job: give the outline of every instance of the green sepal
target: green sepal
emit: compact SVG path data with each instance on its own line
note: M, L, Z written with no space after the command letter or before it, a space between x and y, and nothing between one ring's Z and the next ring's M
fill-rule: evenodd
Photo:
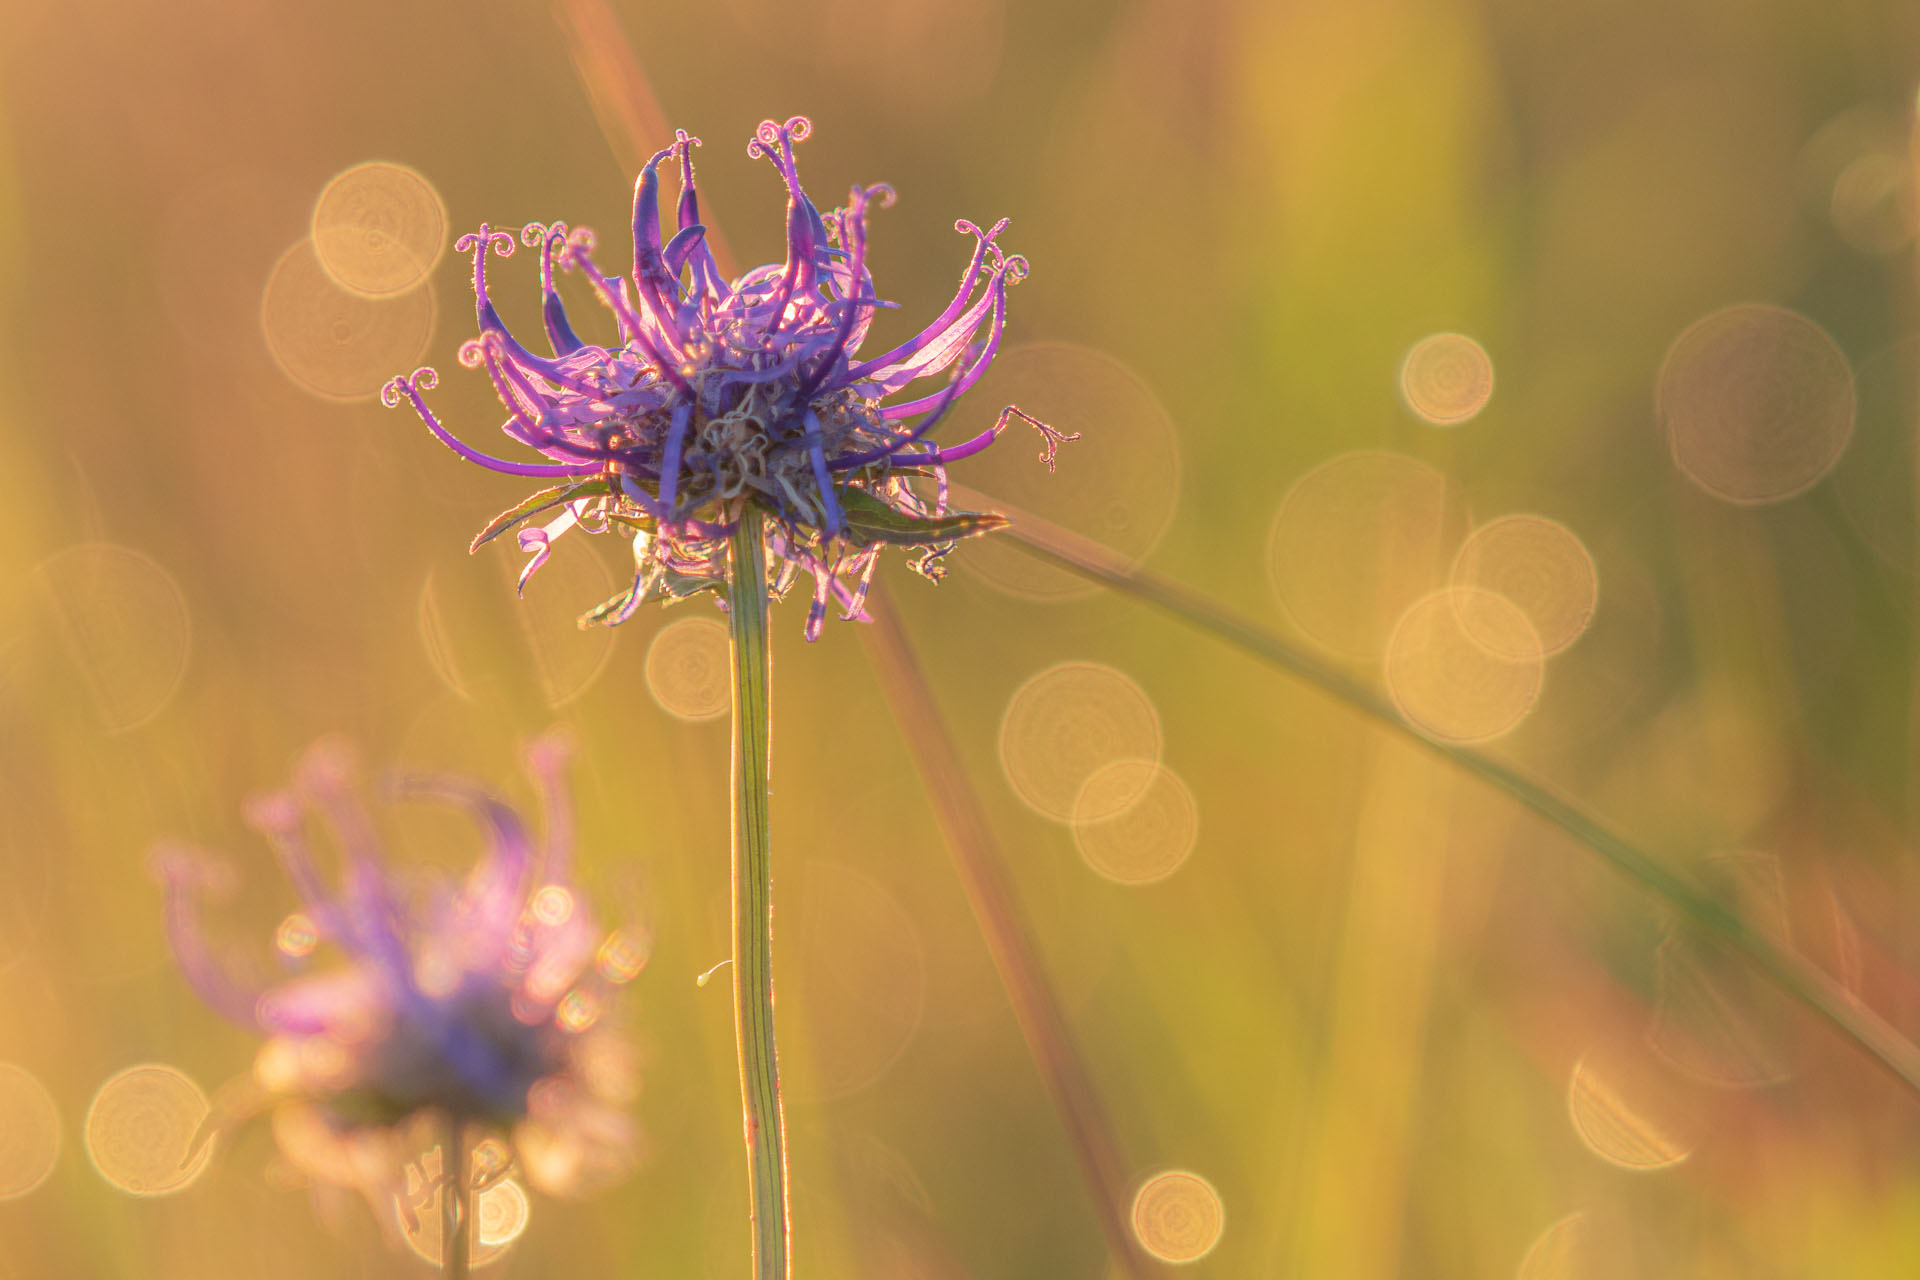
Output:
M724 603L729 599L725 581L688 575L667 568L661 572L647 589L640 602L642 606L658 602L669 605L681 602L703 592L711 592ZM583 630L602 623L608 616L622 608L631 598L633 589L630 587L578 617L577 624Z
M565 484L537 491L514 506L494 516L473 539L469 549L471 553L534 514L580 498L605 495L611 492L609 479L604 476L595 476L579 482Z
M880 542L899 545L931 545L988 534L1012 524L1008 517L992 512L958 512L939 517L921 518L900 512L861 490L841 487L836 492L846 519L848 536L858 543Z
M611 522L635 532L651 535L657 532L657 523L649 516L609 511L606 518Z

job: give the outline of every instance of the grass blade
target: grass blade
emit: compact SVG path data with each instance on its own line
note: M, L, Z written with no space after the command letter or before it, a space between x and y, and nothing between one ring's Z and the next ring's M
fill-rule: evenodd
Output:
M1168 578L1134 566L1124 556L1071 531L991 497L954 486L956 495L974 506L1003 513L1015 522L1004 534L1037 558L1139 600L1264 662L1300 678L1382 724L1401 733L1527 807L1598 854L1610 866L1664 901L1686 922L1743 955L1788 995L1814 1011L1920 1096L1920 1048L1806 958L1776 944L1716 898L1645 853L1574 802L1480 751L1431 739L1412 728L1382 695L1251 619Z

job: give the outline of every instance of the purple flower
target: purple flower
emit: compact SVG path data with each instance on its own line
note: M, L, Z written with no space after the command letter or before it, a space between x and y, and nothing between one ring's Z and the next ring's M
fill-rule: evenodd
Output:
M527 753L546 810L543 837L536 843L513 810L466 780L441 776L409 777L392 784L398 796L455 806L473 816L487 852L461 882L387 865L355 788L349 755L339 744L321 743L303 757L292 789L255 799L247 818L268 839L302 903L277 932L277 950L299 973L278 982L257 981L221 958L200 927L200 900L225 874L208 856L176 845L157 850L169 940L187 980L213 1009L267 1037L236 1111L272 1110L274 1132L287 1159L315 1182L361 1190L380 1209L392 1208L425 1125L461 1124L492 1178L517 1165L533 1185L557 1194L581 1191L616 1179L629 1166L634 1135L624 1107L635 1091L631 1052L602 1016L616 990L637 975L645 955L637 932L598 930L570 876L571 818L564 783L565 746L549 737ZM309 837L309 812L331 831L341 869L338 886L327 884ZM318 951L337 953L338 964L305 972Z
M1041 431L1048 467L1062 435L1009 405L988 430L944 448L930 438L957 400L986 374L1002 341L1007 289L1027 274L1027 263L995 243L1008 224L955 223L976 244L952 302L917 336L870 360L855 357L881 302L866 265L868 212L894 199L887 186L853 187L847 205L823 215L801 188L793 148L812 128L806 117L761 122L747 152L772 160L787 187L787 258L726 281L705 239L686 132L648 161L635 186L632 281L607 278L591 259L592 233L560 223L526 225L520 241L539 252L549 357L535 355L509 333L489 298L487 255L511 256L515 237L485 225L455 245L472 256L480 336L462 346L462 364L485 369L509 415L501 430L548 461L514 462L477 451L446 430L421 398L437 379L430 367L391 381L382 393L390 408L406 397L438 438L464 457L498 472L557 481L496 518L474 541L474 548L539 513L558 513L518 535L528 560L520 584L546 561L553 538L576 526L629 538L636 567L632 587L583 616L581 623L619 624L645 602L726 589L728 535L749 501L767 512L770 587L783 594L803 570L815 583L806 636L817 638L830 597L858 617L882 545L920 547L914 568L936 580L953 541L1003 526L1002 516L949 511L945 467L985 448L1017 417ZM583 273L618 324L619 346L591 346L577 337L554 285L554 268ZM682 173L675 235L661 241L659 165L671 156ZM937 376L945 385L895 400L916 384Z

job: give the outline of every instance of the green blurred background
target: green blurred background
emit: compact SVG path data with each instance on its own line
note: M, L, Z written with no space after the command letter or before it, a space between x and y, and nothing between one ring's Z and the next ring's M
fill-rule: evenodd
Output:
M1275 584L1360 602L1441 576L1467 526L1537 512L1572 530L1590 554L1599 607L1492 749L1591 804L1658 856L1721 888L1899 1026L1920 1030L1912 842L1915 343L1912 126L1920 15L1897 4L1592 3L845 0L611 4L667 120L696 134L705 209L745 265L781 255L781 193L743 145L762 117L812 116L801 172L823 206L856 181L890 181L902 198L873 228L881 349L942 307L968 247L950 223L1006 216L1034 274L1011 297L1010 354L954 430L969 435L1010 399L1082 434L1047 480L1024 433L958 473L1316 644ZM308 1194L256 1126L175 1195L132 1197L97 1172L84 1132L95 1090L129 1065L166 1062L210 1091L248 1069L255 1042L202 1009L168 961L145 850L168 833L224 851L238 875L212 926L261 961L293 897L238 811L323 731L351 734L371 764L462 768L524 801L517 744L555 722L577 732L584 874L609 917L631 900L655 944L620 1013L642 1053L642 1163L622 1186L585 1202L544 1201L491 1274L734 1276L745 1270L743 1168L727 993L693 980L727 953L726 720L687 719L722 678L685 607L584 634L570 620L616 586L618 547L574 536L516 604L510 544L467 557L467 538L522 488L463 465L372 393L419 362L441 369L434 405L476 443L500 418L483 379L453 359L472 326L461 258L444 256L420 290L373 306L319 298L276 362L261 321L267 280L335 174L371 160L410 166L444 201L447 234L554 217L598 228L603 266L623 270L632 157L604 28L578 48L581 6L5 3L2 19L0 543L0 1102L0 1278L425 1275L360 1203ZM1659 904L1613 879L1576 844L1337 704L1125 600L1033 572L1012 549L963 546L937 590L890 557L880 571L944 708L1133 1181L1189 1170L1216 1190L1225 1229L1188 1274L1231 1277L1895 1276L1920 1267L1920 1108L1837 1038L1669 929ZM775 608L776 883L799 1275L1100 1278L1110 1267L1089 1195L1015 1022L855 625L803 644L801 600ZM1111 740L1144 717L1180 806L1108 836L1162 879L1098 873L1100 840L1023 804L1016 690L1060 662L1087 663L1134 701L1067 700L1026 754L1068 769L1142 752ZM1727 444L1733 468L1804 465L1794 497L1733 503L1681 473L1655 405L1666 353L1701 318L1762 302L1789 337L1705 373L1708 433L1773 422L1776 436ZM1402 396L1402 357L1433 333L1469 334L1491 363L1492 396L1470 421L1434 426ZM1404 479L1297 544L1274 532L1289 489L1329 458L1391 449ZM458 870L476 850L443 814L392 813L394 858ZM509 322L536 324L535 264L524 250L492 276ZM38 1098L58 1112L59 1158L31 1190ZM283 369L288 349L348 391L322 399ZM1785 444L1818 430L1828 453L1810 464ZM1156 1230L1211 1236L1194 1207ZM1380 644L1342 660L1377 679Z

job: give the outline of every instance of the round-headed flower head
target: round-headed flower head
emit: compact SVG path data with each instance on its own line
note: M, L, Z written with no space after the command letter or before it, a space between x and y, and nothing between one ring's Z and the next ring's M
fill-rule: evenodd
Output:
M815 583L806 635L817 638L830 598L858 617L882 545L918 547L915 569L936 580L955 540L999 528L1002 517L949 510L945 467L986 448L1017 417L1040 430L1048 467L1062 435L1009 405L990 428L949 447L932 443L933 430L991 366L1002 337L1008 288L1027 274L1027 262L996 243L1007 224L955 223L975 244L953 301L914 338L869 359L856 357L881 302L866 264L868 215L894 198L887 186L852 187L847 204L823 215L801 188L793 147L811 132L806 117L760 123L747 153L773 162L787 190L786 258L727 281L708 245L694 182L692 139L684 132L649 161L635 183L632 280L608 279L593 262L591 232L559 223L526 225L519 240L539 253L549 357L535 355L510 334L489 298L487 255L511 256L516 238L485 225L455 245L471 255L480 334L461 349L462 364L485 369L508 413L503 432L548 461L513 461L491 456L462 443L440 423L421 397L437 377L428 367L389 383L382 395L389 407L408 399L435 435L462 456L496 471L557 482L498 516L473 542L478 546L539 513L558 513L518 535L529 558L521 583L545 562L553 538L576 526L630 538L636 569L632 587L583 616L582 624L623 622L644 602L727 588L727 538L749 502L766 512L769 588L783 594L804 570ZM619 345L591 345L576 336L554 285L555 268L584 274L618 325ZM681 170L676 233L662 243L659 166L671 157ZM936 377L945 384L895 399Z
M603 1016L616 990L637 975L645 954L636 930L599 930L570 875L571 819L563 778L565 747L549 737L527 753L546 808L543 837L535 841L515 811L467 780L441 776L405 777L391 784L396 796L455 806L473 816L487 844L479 862L458 883L387 864L356 791L349 755L339 744L321 743L302 758L292 789L255 799L247 817L266 837L302 903L278 929L274 947L294 973L280 982L259 981L224 959L200 928L200 898L224 878L220 863L186 847L164 846L154 860L164 886L168 937L186 978L213 1009L267 1037L233 1110L268 1111L284 1158L315 1183L363 1191L377 1211L410 1223L407 1166L451 1123L464 1134L475 1189L513 1173L555 1195L584 1192L618 1179L632 1160L633 1132L626 1110L636 1088L630 1048ZM328 882L309 836L309 815L330 831L340 866L337 885Z

